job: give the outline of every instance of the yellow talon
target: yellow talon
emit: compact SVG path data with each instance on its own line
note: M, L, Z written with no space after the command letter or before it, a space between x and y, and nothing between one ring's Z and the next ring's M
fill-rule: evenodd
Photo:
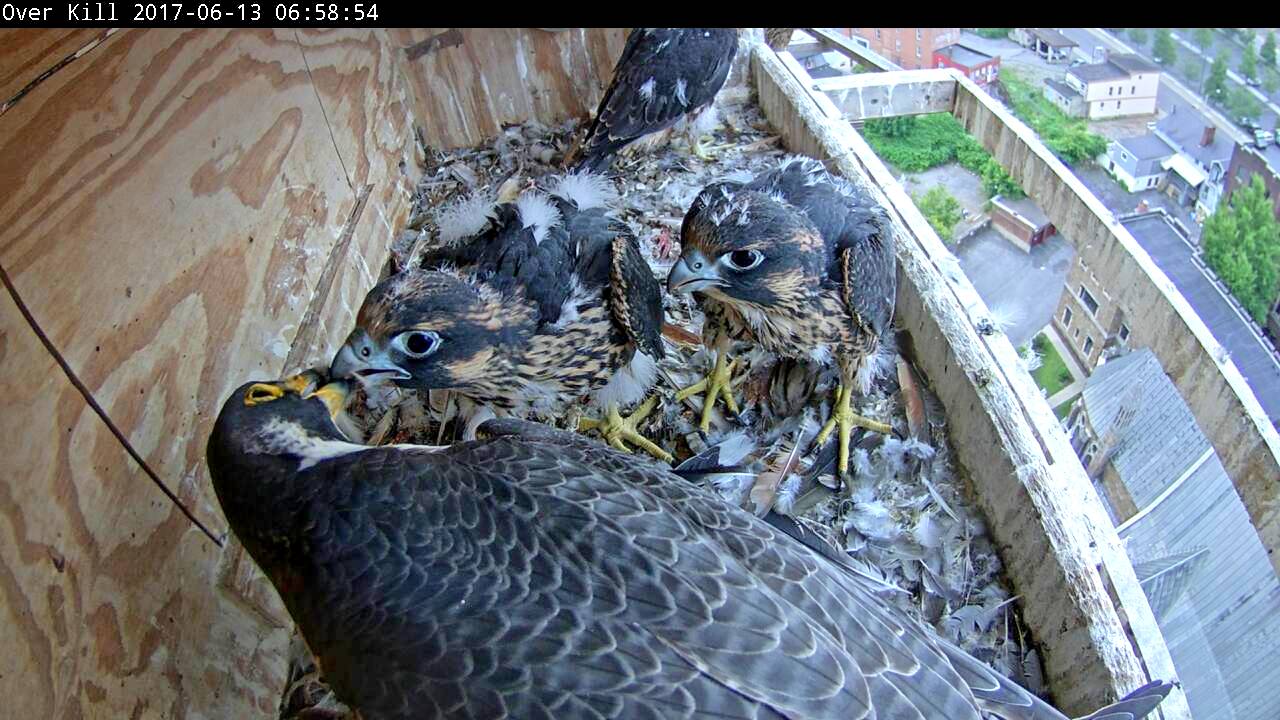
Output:
M637 427L653 411L658 399L656 395L650 397L628 417L624 418L620 413L615 403L611 403L606 411L605 417L601 419L583 418L579 423L579 431L596 430L609 445L624 452L631 452L626 443L632 443L657 458L669 463L673 460L673 456L638 432Z
M693 151L696 156L705 162L708 162L714 159L714 153L712 153L709 146L715 140L710 136L705 136L697 139L693 144Z
M851 391L846 385L842 385L837 390L836 403L829 418L815 439L816 445L821 446L835 427L839 426L838 474L844 475L848 469L849 447L852 427L861 427L884 434L890 433L893 429L889 425L855 414L850 410Z
M736 360L726 363L727 353L719 353L714 369L701 381L679 391L676 395L677 403L704 391L706 395L704 399L699 427L704 433L709 430L712 409L717 399L722 398L730 412L737 415L739 411L730 387L733 372L736 367Z

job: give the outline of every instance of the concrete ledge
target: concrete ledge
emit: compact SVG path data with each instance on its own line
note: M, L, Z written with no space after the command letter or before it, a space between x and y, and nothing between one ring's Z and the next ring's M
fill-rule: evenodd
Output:
M871 118L903 116L953 111L957 86L950 71L943 69L930 69L881 73L870 73L818 79L813 81L814 88L827 94L847 119L856 121Z
M832 28L801 28L806 32L810 34L822 44L845 55L861 65L873 68L877 71L898 71L902 69L893 62L877 53L854 42L843 34Z
M974 326L988 311L957 263L892 176L825 94L811 91L812 81L793 59L757 48L753 61L761 108L791 150L827 160L828 166L868 188L890 210L898 237L900 280L896 322L910 334L916 359L947 409L952 442L990 524L1008 574L1023 600L1024 616L1044 651L1047 676L1059 706L1068 713L1085 714L1146 682L1149 676L1173 681L1177 676L1150 608L1105 511L1046 402L1019 362L1006 336L981 336ZM1166 718L1190 718L1183 694L1177 690L1161 707ZM1132 629L1137 651L1125 631L1126 624ZM1119 600L1119 608L1111 599L1108 582ZM944 70L958 83L960 74Z

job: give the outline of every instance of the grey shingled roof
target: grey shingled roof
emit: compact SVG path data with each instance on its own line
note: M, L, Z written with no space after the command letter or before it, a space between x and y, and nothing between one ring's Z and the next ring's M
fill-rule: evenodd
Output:
M1081 94L1074 88L1064 82L1052 78L1048 78L1043 81L1060 95L1066 98L1081 97Z
M971 68L980 65L993 59L993 56L987 54L960 44L953 44L935 51L966 67Z
M1162 213L1147 213L1120 220L1123 224L1169 278L1208 327L1216 340L1226 348L1273 425L1280 423L1280 363L1264 340L1256 335L1253 328L1195 260L1194 250Z
M1151 133L1145 135L1120 139L1118 143L1139 160L1148 160L1163 159L1175 154L1175 150L1161 138Z
M999 195L996 200L1005 207L1012 210L1032 223L1038 229L1051 223L1049 219L1036 203L1029 198L1025 197L1014 200Z
M1160 67L1149 61L1135 54L1129 53L1122 53L1109 55L1109 62L1132 74L1138 74L1160 72Z
M1120 434L1122 442L1111 462L1138 506L1138 515L1121 524L1120 536L1146 591L1184 687L1192 714L1199 720L1280 717L1280 651L1271 639L1280 636L1280 582L1229 476L1150 349L1139 349L1101 365L1086 383L1083 400L1088 416L1100 433L1113 426L1121 404L1137 409L1132 421Z
M1078 66L1068 69L1068 73L1077 77L1086 83L1124 79L1130 77L1128 72L1109 62Z
M1167 136L1172 145L1193 158L1207 169L1213 161L1220 161L1225 169L1229 161L1235 144L1226 132L1216 131L1214 139L1208 146L1200 146L1205 128L1213 124L1203 115L1188 106L1178 106L1178 110L1167 115L1158 121L1156 128Z
M1088 380L1082 393L1085 411L1097 437L1102 439L1112 427L1120 410L1130 401L1132 388L1137 388L1136 414L1121 436L1118 448L1111 461L1139 509L1154 500L1167 485L1193 464L1210 446L1186 404L1152 352L1144 347L1099 366Z

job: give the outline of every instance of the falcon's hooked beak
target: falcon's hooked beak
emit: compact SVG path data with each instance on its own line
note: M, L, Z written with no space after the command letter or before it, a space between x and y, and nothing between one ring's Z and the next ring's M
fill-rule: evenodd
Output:
M691 250L686 255L681 257L670 271L667 282L668 291L673 294L697 292L706 288L725 284L714 264L708 261L702 253L696 250Z
M334 357L330 369L330 375L335 378L356 378L363 382L377 383L392 380L407 380L412 378L411 374L390 359L386 348L378 347L362 330L356 330L349 338L347 342Z

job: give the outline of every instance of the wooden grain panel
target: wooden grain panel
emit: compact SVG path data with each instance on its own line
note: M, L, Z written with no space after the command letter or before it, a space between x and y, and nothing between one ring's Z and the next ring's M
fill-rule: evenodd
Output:
M230 389L251 377L279 377L310 307L332 316L333 299L361 296L371 282L349 258L358 252L378 260L391 236L386 226L406 213L412 143L404 90L380 35L356 30L314 38L300 33L133 30L120 32L40 85L0 120L0 182L17 191L0 199L0 258L43 329L133 445L209 526L225 528L208 483L203 447L212 421ZM41 440L54 432L13 415L4 442L5 490L0 507L14 550L0 556L0 610L14 618L6 646L22 647L0 669L1 683L40 683L22 716L254 717L274 715L284 680L289 624L274 593L231 542L225 554L196 533L102 429L74 431L67 451ZM25 330L6 315L0 361L34 369L13 383L58 405L56 414L18 393L18 405L59 421L70 413L85 428L102 422L49 382L68 384L38 347L17 358L10 338ZM49 537L75 540L61 555L87 558L77 587L47 588L37 548L55 544ZM316 297L323 269L332 255L340 262L329 294ZM333 344L336 323L319 325L310 336L318 344ZM56 462L56 475L29 477L19 468ZM49 508L38 505L46 486L71 499ZM358 242L339 245L346 227L366 225ZM354 216L357 193L349 177L368 189L362 214ZM74 612L40 611L39 602L60 608L74 601Z
M82 48L94 39L103 35L106 30L89 29L0 29L0 104L5 103L42 74Z
M211 525L221 525L204 466L204 441L224 397L247 377L278 377L324 261L354 201L294 33L135 30L119 33L39 87L0 120L0 183L16 191L0 200L0 258L39 323L126 436L162 477L182 480L198 489L194 512Z
M4 698L4 718L267 717L275 708L285 681L283 659L289 635L214 590L212 574L219 551L146 478L58 368L16 310L9 295L0 290L0 391L6 399L6 412L0 414L0 431L6 439L23 438L24 443L7 442L0 482L0 648L0 692Z
M585 117L594 110L625 42L626 30L595 28L549 32L532 28L393 29L387 32L407 59L406 72L417 122L422 125L429 145L446 148L474 145L497 134L503 126L532 119L551 124L572 117Z

